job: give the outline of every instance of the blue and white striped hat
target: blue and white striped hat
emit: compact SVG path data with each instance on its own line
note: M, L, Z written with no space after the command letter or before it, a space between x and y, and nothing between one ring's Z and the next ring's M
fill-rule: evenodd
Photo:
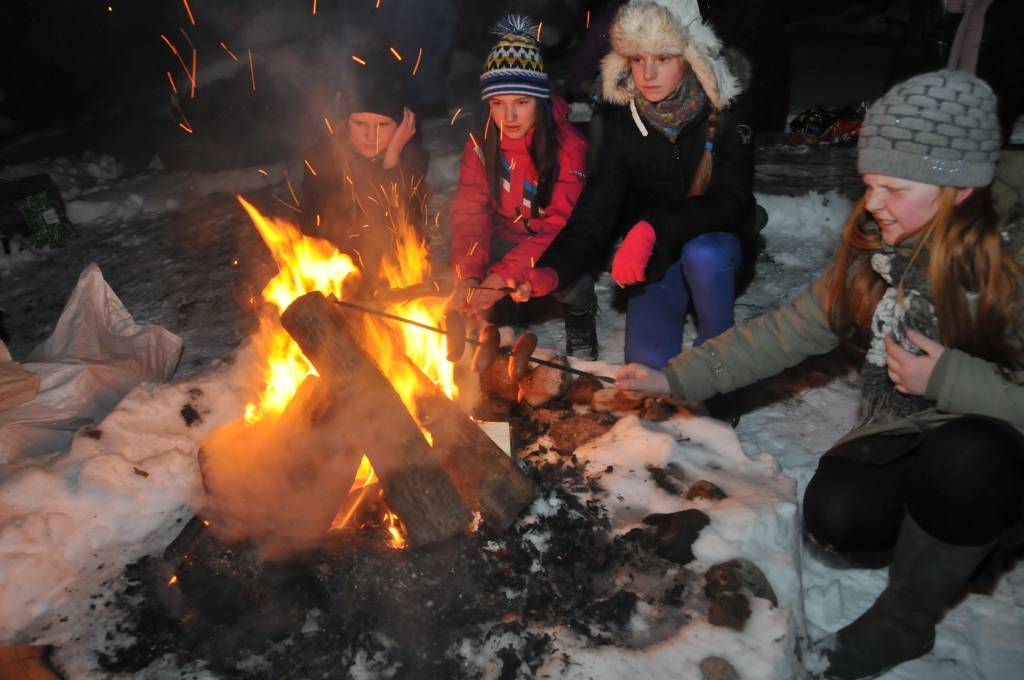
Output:
M508 15L499 21L492 32L501 37L488 54L480 80L483 99L502 94L521 94L546 99L550 98L550 89L537 36L538 30L530 18L523 15Z

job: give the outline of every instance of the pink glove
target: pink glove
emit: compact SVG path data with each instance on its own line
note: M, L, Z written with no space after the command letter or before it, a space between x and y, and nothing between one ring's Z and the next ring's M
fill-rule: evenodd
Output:
M533 268L528 271L526 281L530 288L530 297L542 297L548 295L558 287L559 283L559 277L555 270L545 267L543 268Z
M614 256L611 275L614 281L620 286L624 286L645 281L645 269L652 253L656 238L655 232L651 224L646 221L640 221L633 226L627 234Z

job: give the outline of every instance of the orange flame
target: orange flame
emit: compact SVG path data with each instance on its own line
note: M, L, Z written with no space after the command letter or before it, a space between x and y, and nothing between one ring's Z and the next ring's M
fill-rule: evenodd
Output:
M342 300L344 281L359 270L352 259L327 241L303 235L297 227L287 220L265 217L239 195L238 200L250 217L280 270L264 287L261 297L275 307L278 314L263 314L253 343L264 363L262 374L264 386L258 400L245 406L245 422L253 424L266 417L276 417L285 410L306 376L317 373L297 344L280 325L279 315L297 298L313 290ZM453 365L447 361L445 336L424 329L366 314L363 318L366 343L378 368L385 374L411 414L416 417L415 401L422 389L422 378L416 375L413 364L450 398L457 396ZM404 200L397 185L381 186L375 201L386 208L390 224L370 225L377 229L387 229L393 234L396 248L380 262L380 274L391 288L411 287L429 280L430 270L427 248L405 216ZM444 313L445 298L438 296L388 305L389 313L430 326L438 326ZM356 500L332 522L332 528L343 528L377 479L369 460L364 456L350 493L358 494ZM392 548L405 548L404 530L399 519L390 511L385 517ZM430 442L429 433L423 430L424 437Z

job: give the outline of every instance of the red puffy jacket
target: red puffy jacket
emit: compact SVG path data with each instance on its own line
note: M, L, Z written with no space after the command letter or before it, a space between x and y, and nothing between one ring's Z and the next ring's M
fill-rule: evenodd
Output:
M539 211L539 217L530 217L537 187L537 175L529 155L529 147L534 129L518 140L502 139L501 148L507 180L502 182L499 206L492 205L488 191L482 155L473 139L468 140L462 158L459 182L452 201L452 234L451 261L457 280L472 278L483 279L488 271L519 283L525 280L526 273L540 257L567 221L586 181L587 142L568 120L568 105L562 100L552 96L552 107L558 138L557 172L549 205ZM500 239L517 245L500 260L491 266L491 239Z

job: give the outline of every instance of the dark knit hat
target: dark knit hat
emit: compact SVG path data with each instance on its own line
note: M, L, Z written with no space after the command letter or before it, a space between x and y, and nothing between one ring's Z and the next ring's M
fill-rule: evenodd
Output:
M546 99L550 97L550 90L537 36L537 27L530 18L523 15L508 15L499 21L492 32L501 37L488 54L480 80L483 99L502 94L522 94Z
M402 65L389 51L378 48L360 57L366 64L353 63L351 87L346 105L347 113L368 112L386 116L400 123L406 106L406 72Z
M964 187L985 186L992 182L1001 144L996 95L986 83L970 73L945 69L916 76L894 86L868 109L860 131L858 147L858 170L862 173L877 173L941 186Z

